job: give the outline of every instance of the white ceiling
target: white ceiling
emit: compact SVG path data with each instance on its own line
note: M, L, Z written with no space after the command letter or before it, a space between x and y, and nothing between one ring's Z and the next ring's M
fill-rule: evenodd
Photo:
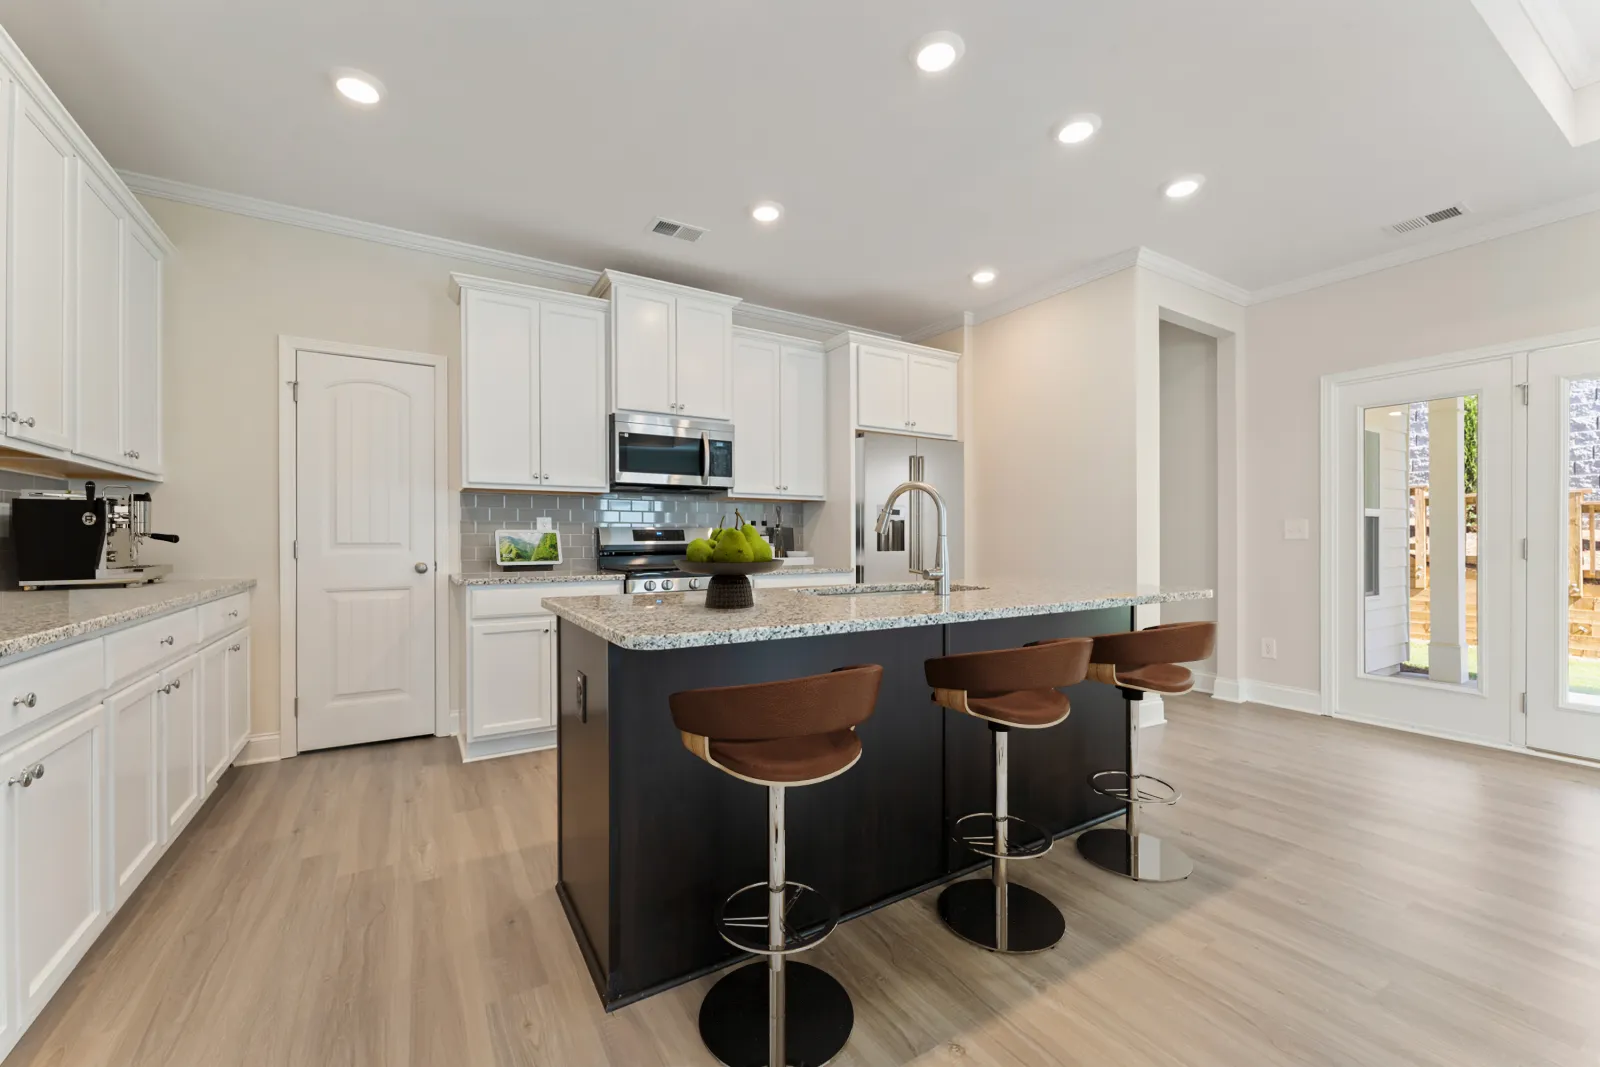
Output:
M737 294L751 301L899 333L1022 292L1138 244L1254 291L1436 237L1600 191L1600 143L1572 148L1468 0L1138 0L1006 0L811 0L803 5L740 0L608 0L598 3L389 0L0 0L0 20L115 167L582 266L643 272ZM917 37L945 28L965 37L965 58L942 77L919 75L907 55ZM364 68L384 81L389 95L377 110L360 111L333 95L332 68ZM1385 233L1385 224L1463 201L1474 214L1404 238ZM1076 111L1098 112L1105 124L1092 143L1068 149L1050 139L1054 125ZM646 233L656 214L711 229L694 246ZM1166 204L1158 193L1166 179L1192 171L1209 179L1192 203ZM769 197L786 205L787 217L770 230L750 222L749 205ZM1000 280L979 292L966 279L977 265L994 265Z

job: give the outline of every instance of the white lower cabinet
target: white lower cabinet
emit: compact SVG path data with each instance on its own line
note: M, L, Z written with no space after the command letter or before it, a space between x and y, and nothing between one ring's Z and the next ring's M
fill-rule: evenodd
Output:
M229 640L224 639L208 646L200 652L199 669L202 766L206 791L210 791L232 760L228 699L229 694L228 657Z
M251 671L250 633L243 629L227 639L227 718L229 742L229 762L237 758L247 743L251 717L250 685Z
M204 779L202 771L200 747L202 723L200 713L199 656L189 656L161 672L158 691L162 741L162 808L164 820L164 840L174 840L199 808L204 795Z
M6 932L14 950L11 973L21 1020L31 1020L65 979L104 926L109 914L104 866L107 814L105 790L107 739L106 707L97 703L38 736L0 753L0 779L5 785L3 858L8 886L15 895L8 912L17 925Z
M556 618L549 614L508 620L476 621L469 626L468 669L472 714L467 717L468 741L555 726Z
M117 904L127 899L159 857L162 840L161 797L161 743L159 705L159 676L151 676L110 697L107 702L111 733L111 818L113 898Z

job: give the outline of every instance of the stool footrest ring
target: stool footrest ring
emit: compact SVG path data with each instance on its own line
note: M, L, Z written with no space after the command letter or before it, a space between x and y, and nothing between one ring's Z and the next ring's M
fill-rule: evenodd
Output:
M1109 770L1095 773L1089 777L1089 785L1098 794L1137 804L1160 804L1168 806L1175 805L1181 798L1181 792L1174 786L1164 780L1150 775L1140 774L1131 775L1119 770Z
M963 816L954 821L952 828L952 840L957 844L979 855L990 858L1001 858L996 846L997 822L1005 827L1007 849L1003 858L1021 860L1037 858L1049 852L1055 843L1053 837L1037 824L1014 816L997 817L991 812L980 812ZM975 821L981 821L981 825L972 825Z
M787 955L813 949L834 931L840 919L837 905L810 886L795 882L785 882L783 920L784 946L775 950L769 945L768 882L762 881L741 888L729 896L717 911L716 924L719 935L729 944L742 951L764 956Z

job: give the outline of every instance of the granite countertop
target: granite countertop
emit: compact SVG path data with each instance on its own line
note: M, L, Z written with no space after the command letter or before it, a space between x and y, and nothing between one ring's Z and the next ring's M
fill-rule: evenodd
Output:
M716 611L705 607L705 593L682 593L565 597L545 602L558 617L591 632L618 647L633 650L663 650L1038 615L1212 598L1212 590L1143 588L1137 591L1079 583L1041 581L1032 583L993 583L984 588L958 583L948 599L936 597L928 584L848 587L849 593L829 595L808 589L756 590L754 608Z
M624 576L617 572L589 570L524 570L451 574L451 582L456 585L472 586L518 584L550 584L568 582L603 581L621 581ZM854 573L848 568L841 568L809 565L783 568L779 571L771 572L769 576L802 575L832 575Z
M216 580L166 580L146 585L123 588L81 588L77 589L0 592L0 665L11 657L147 617L154 617L249 590L256 586L256 579L224 579Z

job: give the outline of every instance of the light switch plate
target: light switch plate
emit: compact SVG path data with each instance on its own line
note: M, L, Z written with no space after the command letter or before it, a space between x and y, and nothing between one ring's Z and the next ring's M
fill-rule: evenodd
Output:
M1286 519L1284 523L1284 539L1289 540L1307 540L1309 536L1309 520L1304 518Z
M552 532L554 529L553 520L548 516L541 516L536 519L535 532Z

